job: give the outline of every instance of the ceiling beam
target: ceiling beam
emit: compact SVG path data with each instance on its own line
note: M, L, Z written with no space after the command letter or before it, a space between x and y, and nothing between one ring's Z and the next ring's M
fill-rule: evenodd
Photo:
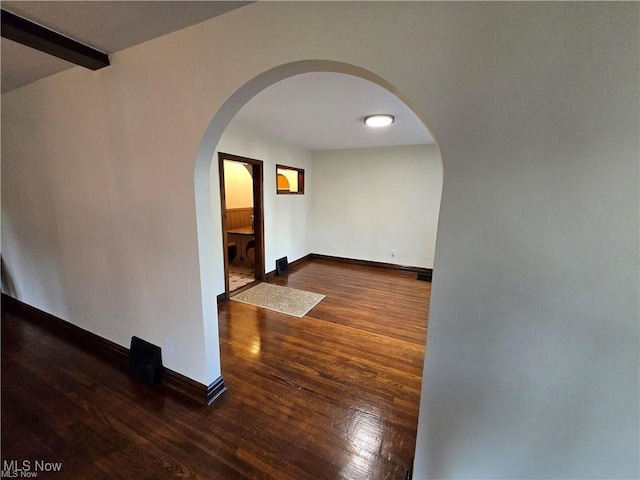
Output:
M97 70L110 65L108 54L104 53L40 25L18 16L2 8L1 13L1 36L11 40L92 70Z

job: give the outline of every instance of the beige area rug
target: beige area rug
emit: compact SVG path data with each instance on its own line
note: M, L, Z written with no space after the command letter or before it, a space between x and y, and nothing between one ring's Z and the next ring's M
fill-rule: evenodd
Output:
M324 295L266 283L262 283L232 297L231 300L267 309L301 318L307 313L325 297Z

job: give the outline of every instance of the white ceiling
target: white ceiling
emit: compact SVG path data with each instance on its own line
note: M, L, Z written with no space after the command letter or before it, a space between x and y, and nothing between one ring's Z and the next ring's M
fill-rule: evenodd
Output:
M311 150L319 150L433 143L432 139L424 125L404 103L384 88L360 78L336 73L309 73L289 78L269 87L252 99L236 116L234 121ZM2 1L3 8L109 54L160 36L207 20L251 2L206 1L12 1ZM15 89L74 66L70 63L2 38L1 43L2 93ZM396 117L395 123L383 129L373 129L363 126L364 116L374 113L390 113Z
M110 54L155 38L207 20L252 2L228 1L26 1L3 0L1 4L2 8L101 51ZM2 51L1 68L2 93L6 92L75 66L76 65L3 38L0 44Z
M251 127L311 150L338 149L434 143L428 130L408 106L387 90L367 80L345 74L316 72L294 76L272 85L257 95L241 109L234 119L237 123ZM395 116L395 121L390 127L372 128L364 126L364 117L375 113L387 113Z

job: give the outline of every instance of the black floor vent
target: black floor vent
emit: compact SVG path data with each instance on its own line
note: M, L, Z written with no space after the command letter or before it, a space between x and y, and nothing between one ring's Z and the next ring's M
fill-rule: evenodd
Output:
M288 260L286 256L276 260L276 274L279 276L283 275L288 269Z
M133 336L131 340L131 344L128 371L131 376L144 383L151 386L155 386L160 384L162 380L163 372L161 353L161 348L137 337Z
M432 279L432 274L430 273L419 273L417 276L417 280L430 282Z

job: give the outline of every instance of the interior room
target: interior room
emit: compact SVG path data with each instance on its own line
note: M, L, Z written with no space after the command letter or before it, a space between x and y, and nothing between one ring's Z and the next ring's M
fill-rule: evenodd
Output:
M253 228L254 219L253 186L251 169L248 164L230 160L223 160L224 182L225 186L224 193L227 244L228 280L230 293L255 281L254 268L255 254Z
M276 259L285 257L292 263L312 254L407 267L417 271L432 270L442 185L442 161L438 148L426 127L400 99L380 86L355 76L328 72L297 75L276 83L252 98L238 113L226 128L215 152L256 159L263 163L264 173L265 274L274 273ZM252 211L231 212L236 208L252 204L250 178L239 162L225 162L226 231L251 224ZM372 129L364 124L364 115L377 109L392 111L399 118L390 129ZM212 169L210 175L212 192L213 212L219 211L219 169ZM218 274L214 289L216 296L225 293L224 277ZM233 163L243 184L235 180L233 186L227 176ZM278 186L279 176L286 176L289 187L286 193ZM240 266L239 253L230 266L231 272ZM237 244L243 241L240 232L227 242ZM239 190L248 193L245 201L236 198ZM283 105L288 97L295 97L299 102ZM214 243L224 248L222 240L214 234ZM214 272L225 271L219 263Z
M2 466L15 475L20 465L58 467L65 478L465 479L627 479L640 477L640 115L640 3L628 2L31 2L2 1L2 177ZM387 104L374 105L343 124L344 117L329 117L315 133L336 127L348 141L367 131L368 144L301 144L309 100L298 97L295 82L324 74L361 83L340 105L345 107L370 86L397 99L404 111L387 112ZM255 282L322 295L310 312L297 317L227 299L229 263L252 263ZM227 208L219 162L224 155L241 156L254 172L253 209L247 200ZM430 140L377 144L374 139L412 120ZM298 116L282 129L277 110L260 107L261 97L292 81L280 108ZM366 115L391 112L396 121L374 136L364 125ZM156 365L161 351L162 383L147 386L130 373ZM235 208L246 210L240 226L252 239L233 237L225 226ZM148 342L155 361L132 362L134 337ZM317 87L314 95L330 116L338 107ZM277 175L282 166L297 171L287 186ZM285 276L273 272L283 256L290 264ZM430 275L431 281L418 280L416 269Z

